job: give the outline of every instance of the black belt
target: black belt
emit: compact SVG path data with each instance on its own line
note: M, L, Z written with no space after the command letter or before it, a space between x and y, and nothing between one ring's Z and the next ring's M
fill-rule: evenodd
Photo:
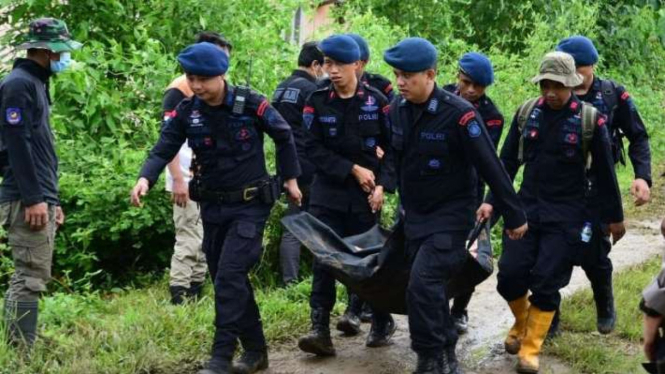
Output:
M257 184L239 190L231 191L214 191L202 190L199 192L200 198L203 201L226 203L230 203L249 202L264 195L266 191L271 188L269 180L259 181Z

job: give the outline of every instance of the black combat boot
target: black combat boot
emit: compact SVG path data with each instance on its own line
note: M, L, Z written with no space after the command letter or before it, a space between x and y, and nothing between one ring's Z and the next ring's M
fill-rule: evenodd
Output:
M311 314L312 327L309 334L299 339L298 345L301 350L308 353L312 353L318 356L335 356L335 350L331 339L329 326L330 320L330 314L322 308L318 308L316 309L312 309Z
M461 335L467 333L468 329L468 314L466 310L463 311L459 313L453 312L451 312L451 317L453 321L457 333Z
M417 353L417 362L416 371L413 372L413 374L444 374L441 370L440 366L442 361L441 355L437 355L425 354ZM442 362L446 362L444 357Z
M349 298L348 305L344 314L340 318L337 323L336 328L343 333L348 336L355 336L361 332L361 325L360 316L362 309L362 301L357 295L353 294L349 294Z
M176 305L180 305L184 303L187 296L188 296L189 290L188 288L181 286L170 286L169 288L171 295L171 304Z
M37 334L38 314L38 301L16 301L7 299L5 300L3 317L7 331L7 338L9 343L14 346L18 346L30 349L35 342Z
M231 369L230 360L224 359L215 358L210 360L204 369L200 370L197 374L231 374Z
M360 317L361 322L364 323L368 323L372 321L373 313L373 312L369 303L363 302L362 307L362 311Z
M616 321L616 311L615 311L611 276L609 279L595 280L591 282L597 314L597 329L602 334L610 334L614 329Z
M373 317L373 322L366 341L366 346L371 348L386 346L390 344L390 339L396 330L396 326L393 317L389 314L384 316L383 313L375 313Z
M238 362L233 365L232 372L235 374L252 374L258 371L267 369L269 365L267 349L265 349L258 351L245 351L242 355Z
M446 348L442 356L444 358L441 360L442 364L442 374L463 374L455 353L455 345L451 345Z
M198 301L201 297L203 292L203 282L190 282L190 287L187 293L187 297L194 301Z

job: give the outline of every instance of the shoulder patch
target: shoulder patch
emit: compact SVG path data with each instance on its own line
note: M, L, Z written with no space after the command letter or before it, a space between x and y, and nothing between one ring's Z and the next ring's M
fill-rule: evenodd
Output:
M459 121L459 125L464 126L466 126L473 118L474 120L476 116L474 111L469 111L461 117Z
M297 104L299 95L300 95L300 89L296 88L289 88L284 91L281 99L280 102L288 103Z
M386 105L382 108L382 112L385 114L388 114L390 110L390 105Z
M493 120L488 120L486 123L488 127L497 127L502 126L503 122L503 121L499 119L495 119Z
M468 128L467 126L469 136L472 138L476 138L480 136L481 134L481 129L479 124L477 120L473 119L468 124Z
M393 92L393 88L392 83L388 83L388 85L384 88L384 92L387 94L389 94Z
M21 125L22 123L22 112L20 108L8 108L7 107L5 115L6 114L5 118L7 123L10 125Z
M264 98L259 105L257 110L257 114L259 117L263 117L264 114L269 105L268 101Z
M626 91L624 91L621 96L621 100L625 101L629 99L630 98L630 94Z
M164 121L171 119L176 117L177 113L177 111L176 110L172 110L170 111L165 111L164 114Z
M601 127L605 125L607 120L607 117L605 115L599 114L598 116L597 123L598 127Z

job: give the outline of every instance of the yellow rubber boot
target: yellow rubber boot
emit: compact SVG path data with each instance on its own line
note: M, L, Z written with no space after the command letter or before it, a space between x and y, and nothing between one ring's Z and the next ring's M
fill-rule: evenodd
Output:
M516 355L520 349L521 342L525 334L528 314L529 304L527 294L524 295L524 296L509 303L509 306L515 318L515 322L509 332L504 344L505 351L510 354Z
M553 310L549 312L543 311L532 305L529 308L527 323L526 334L522 340L521 347L518 354L519 358L519 362L517 368L517 373L533 374L538 373L539 367L539 353L546 337L555 313Z

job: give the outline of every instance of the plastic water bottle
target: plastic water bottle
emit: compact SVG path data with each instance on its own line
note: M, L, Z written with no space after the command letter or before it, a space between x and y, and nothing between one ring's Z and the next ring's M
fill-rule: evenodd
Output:
M589 243L591 239L592 235L592 224L589 222L585 222L584 226L581 232L581 238L582 242L587 243Z

